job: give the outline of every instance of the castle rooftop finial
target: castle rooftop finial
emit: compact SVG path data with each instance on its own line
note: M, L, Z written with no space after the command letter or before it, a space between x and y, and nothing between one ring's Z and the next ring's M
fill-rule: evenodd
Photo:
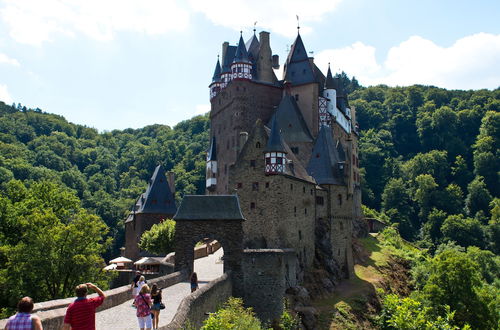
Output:
M254 27L253 30L255 36L256 31L256 27L257 21L255 21L254 23Z
M300 16L296 15L297 21L297 29L298 35L300 32L300 28L299 17Z

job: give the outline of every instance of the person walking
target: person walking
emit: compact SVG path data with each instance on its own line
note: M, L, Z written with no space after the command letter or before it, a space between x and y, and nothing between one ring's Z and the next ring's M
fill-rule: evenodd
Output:
M195 272L193 272L190 279L191 285L191 292L193 292L197 290L198 288L198 282L197 273Z
M95 311L104 301L106 297L103 291L95 285L91 283L79 284L75 289L77 299L69 305L64 319L63 330L95 330ZM98 297L92 298L87 298L88 289L92 289L98 293Z
M157 284L153 284L151 290L151 297L153 300L153 305L151 308L151 312L153 315L153 329L158 329L159 319L160 312L162 304L162 290L158 288Z
M139 292L138 287L138 283L142 275L140 271L136 271L136 276L135 276L131 285L132 291L132 298L134 299L137 295Z
M32 315L31 313L34 307L34 303L32 298L26 296L18 302L17 307L18 312L14 315L9 318L6 325L5 330L32 330L30 329L39 330L43 330L41 319L36 315Z
M150 291L148 284L144 284L141 288L140 293L134 298L134 303L137 308L136 314L138 321L140 330L145 330L145 329L149 330L152 328L151 307L152 303L151 298L149 293Z

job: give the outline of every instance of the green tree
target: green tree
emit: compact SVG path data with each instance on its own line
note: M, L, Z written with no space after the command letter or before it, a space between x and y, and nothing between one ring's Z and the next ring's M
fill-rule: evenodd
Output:
M464 247L473 246L484 247L484 233L480 223L477 219L471 218L465 218L460 214L458 215L452 215L448 216L441 227L441 231L445 240L454 241L458 244Z
M489 214L489 205L492 200L492 197L487 188L484 182L484 178L480 177L476 177L468 186L468 194L465 201L465 207L466 213L470 216L474 216L481 211L485 214Z
M154 254L165 255L169 253L174 251L175 220L167 219L158 224L153 225L150 230L144 232L141 237L139 247L142 249Z
M243 308L243 301L239 298L230 297L227 303L215 313L211 314L204 322L203 326L200 328L203 330L225 330L234 329L257 330L262 329L260 322L255 316L251 308Z
M447 249L435 256L431 261L429 265L429 275L427 281L422 290L424 298L432 309L434 315L442 315L447 312L445 306L450 306L451 310L455 311L455 321L457 325L462 326L469 323L473 328L482 329L492 329L496 327L499 318L496 311L492 310L493 306L494 296L485 294L482 290L481 274L477 263L470 259L465 253L457 251L453 249Z

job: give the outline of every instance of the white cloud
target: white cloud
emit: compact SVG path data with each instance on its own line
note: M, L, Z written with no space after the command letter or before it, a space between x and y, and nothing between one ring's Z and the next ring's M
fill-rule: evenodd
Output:
M358 42L347 48L325 50L318 53L315 60L320 68L326 68L327 62L331 61L335 70L341 69L351 76L355 75L362 85L386 84L393 86L419 84L434 85L451 89L463 89L496 88L500 86L500 35L484 33L479 33L459 39L449 47L442 47L431 41L418 36L413 36L389 50L383 63L378 63L375 56L375 48Z
M190 4L194 10L201 12L210 20L215 24L233 29L239 31L252 26L255 20L260 28L264 28L288 37L292 37L296 35L296 14L300 19L301 33L307 33L311 31L311 27L307 23L321 21L325 15L334 10L342 0L311 0L307 1L299 0L255 0L251 1L245 0L190 0Z
M197 104L195 108L195 115L201 115L206 113L210 111L211 107L210 104Z
M12 104L13 100L9 93L7 89L7 86L5 85L0 84L0 101L2 101L7 104Z
M104 41L113 39L115 33L121 31L131 31L154 35L186 29L189 23L189 13L179 5L176 0L149 0L145 1L127 0L87 0L83 1L63 0L4 0L5 5L0 10L0 16L9 28L10 36L18 42L27 44L38 45L51 40L55 35L60 34L70 36L80 33L94 39Z
M4 54L0 53L0 64L2 64L2 63L11 65L16 66L20 66L20 63L15 59L11 58Z

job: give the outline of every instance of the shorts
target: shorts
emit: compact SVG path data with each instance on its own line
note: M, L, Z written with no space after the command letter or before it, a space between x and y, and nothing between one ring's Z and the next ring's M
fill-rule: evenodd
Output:
M160 310L160 303L154 303L152 307L151 306L151 310Z
M149 316L141 317L136 317L138 318L139 328L152 328L152 320L151 315L147 315Z

